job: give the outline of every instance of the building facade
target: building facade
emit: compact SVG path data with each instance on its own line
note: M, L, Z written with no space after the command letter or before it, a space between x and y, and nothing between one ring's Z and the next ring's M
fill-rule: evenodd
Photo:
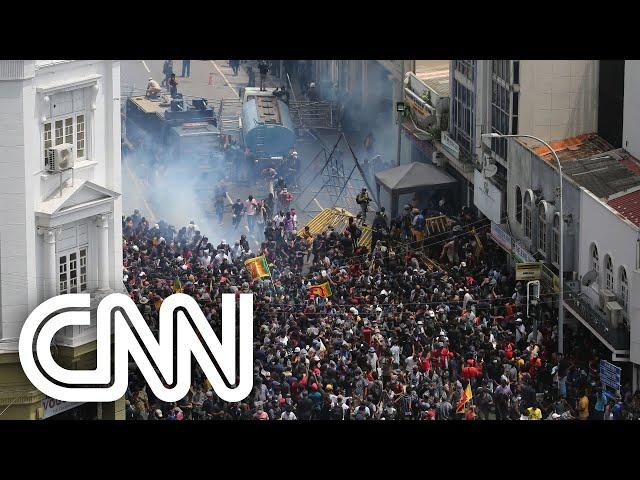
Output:
M640 210L636 207L640 200L640 162L623 148L616 148L594 133L550 143L562 162L563 174L564 274L559 276L560 220L558 197L559 180L555 160L546 147L530 147L519 139L508 139L509 165L507 191L507 222L493 227L503 234L495 237L513 254L515 262L538 261L542 263L543 284L548 292L554 292L560 278L564 278L565 324L586 328L607 352L610 360L629 370L635 389L640 385L640 282L638 275L640 252Z
M30 385L20 366L17 349L22 324L33 309L48 298L65 293L90 293L92 298L92 326L69 326L57 333L53 346L56 360L64 368L95 368L95 310L101 297L113 291L125 291L122 282L120 123L120 66L118 61L92 61L13 60L0 62L0 401L1 419L34 419L46 417L48 399ZM124 418L124 403L83 405L84 415L106 418ZM69 407L57 405L57 412Z

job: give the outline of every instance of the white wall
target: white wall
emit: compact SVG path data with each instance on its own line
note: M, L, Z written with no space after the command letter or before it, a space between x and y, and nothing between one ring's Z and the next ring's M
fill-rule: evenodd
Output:
M32 61L0 61L0 340L16 339L23 321L43 298L45 267L42 237L37 234L35 213L40 203L50 196L59 183L58 175L47 175L43 170L42 116L45 109L42 94L37 89L57 84L71 82L94 75L101 75L97 82L98 89L92 99L96 109L87 108L87 123L92 126L86 131L93 155L75 169L75 182L88 180L121 193L120 144L120 95L119 62L98 60L66 61ZM110 249L110 287L122 291L121 198L114 201L109 239ZM90 256L95 259L97 253L96 234L90 236Z
M640 61L636 60L625 60L624 96L623 119L623 148L636 157L640 159Z
M581 188L581 201L580 210L581 214L579 234L579 256L578 273L580 277L591 269L591 254L590 247L592 243L596 244L598 250L600 269L600 278L589 287L583 287L583 290L595 300L597 296L597 282L603 289L605 285L605 276L604 263L605 255L609 254L612 259L614 278L614 293L619 294L619 267L624 266L626 270L629 284L629 292L633 291L633 272L636 266L636 243L639 237L638 228L630 222L622 218L612 209L603 203L588 190ZM635 323L638 319L632 317L631 321Z
M597 60L520 60L520 88L518 133L528 133L539 137L549 142L597 131L598 81L598 72L599 64Z

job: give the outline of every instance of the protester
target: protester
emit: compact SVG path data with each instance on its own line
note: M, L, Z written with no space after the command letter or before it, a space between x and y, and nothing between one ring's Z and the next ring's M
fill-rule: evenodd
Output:
M155 397L136 367L131 370L126 418L166 420L194 419L257 420L448 420L587 419L593 404L595 418L618 419L640 417L640 395L634 396L630 386L624 386L618 398L608 402L602 392L586 391L597 379L597 371L572 353L581 354L585 338L568 333L568 358L553 353L553 318L539 321L540 336L530 336L534 325L526 315L524 286L517 284L500 251L488 238L487 224L467 217L465 226L451 222L444 232L423 238L422 250L416 247L414 230L421 228L422 220L409 208L388 227L383 209L376 213L371 251L359 243L355 223L313 234L308 225L298 230L296 210L284 207L272 217L273 196L261 202L250 196L245 204L238 198L231 208L236 228L246 212L249 231L258 227L259 244L249 244L251 235L241 231L230 243L210 241L194 222L178 231L164 222L150 224L138 211L123 220L124 281L129 295L135 301L154 335L158 336L158 312L162 301L177 290L194 297L215 332L221 329L221 294L249 292L254 295L254 389L243 402L222 402L198 365L194 363L191 389L185 398L174 404L163 402ZM254 279L243 262L263 254L269 269L268 275ZM409 228L403 239L400 228L402 215L407 215ZM445 245L445 266L436 259ZM221 186L216 194L223 199Z

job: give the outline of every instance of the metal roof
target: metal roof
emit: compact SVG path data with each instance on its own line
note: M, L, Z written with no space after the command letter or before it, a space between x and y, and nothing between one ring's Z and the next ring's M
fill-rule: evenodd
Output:
M640 228L640 190L635 191L618 197L609 201L608 205L613 208L630 221Z
M564 175L605 201L612 195L634 189L640 185L640 165L622 148L616 149L605 140L594 133L590 133L550 143L561 162ZM543 159L555 166L555 160L549 149L543 145L531 149ZM525 142L519 142L526 146Z

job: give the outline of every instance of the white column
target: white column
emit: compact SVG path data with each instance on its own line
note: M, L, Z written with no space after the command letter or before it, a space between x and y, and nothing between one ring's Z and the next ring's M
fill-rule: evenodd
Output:
M45 250L45 260L46 270L45 295L46 299L56 296L57 292L58 272L56 250L56 229L43 229L42 231L44 240Z
M109 290L109 229L109 218L107 214L97 216L98 238L98 290Z

